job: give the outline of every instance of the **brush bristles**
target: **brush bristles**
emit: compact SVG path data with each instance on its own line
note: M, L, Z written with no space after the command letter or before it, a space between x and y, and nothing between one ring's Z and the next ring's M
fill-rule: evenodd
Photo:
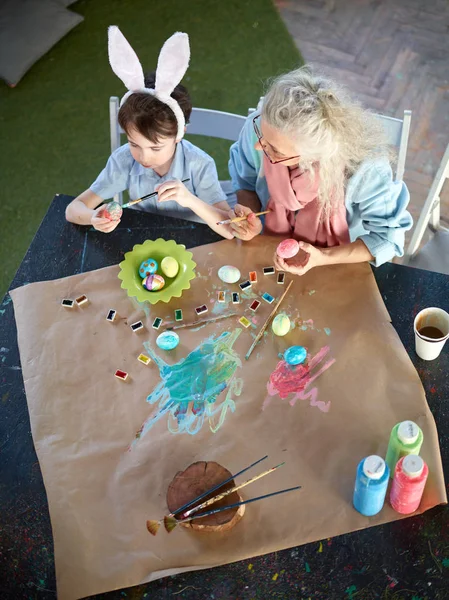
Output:
M147 529L151 535L155 536L157 533L160 527L160 521L152 520L147 520L146 524L147 528Z
M165 516L164 519L164 526L167 532L169 533L175 528L177 524L177 520L175 518L167 516Z

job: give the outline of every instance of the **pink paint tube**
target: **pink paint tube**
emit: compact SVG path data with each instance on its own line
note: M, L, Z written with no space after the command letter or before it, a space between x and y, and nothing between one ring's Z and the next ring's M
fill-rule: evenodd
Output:
M426 464L420 456L411 455L400 458L396 465L390 495L390 504L396 512L403 514L410 514L416 511L420 504L428 475L428 468Z

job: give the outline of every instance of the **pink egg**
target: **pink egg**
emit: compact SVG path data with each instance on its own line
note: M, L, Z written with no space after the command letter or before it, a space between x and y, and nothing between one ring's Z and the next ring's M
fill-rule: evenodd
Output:
M163 288L165 284L165 281L163 277L157 274L152 274L154 275L149 275L143 279L142 283L143 287L150 291L157 291Z
M298 253L299 249L299 244L297 240L291 239L286 239L279 244L277 248L277 255L281 258L286 259L294 257Z
M109 219L113 221L116 221L120 219L123 211L119 203L113 201L109 202L101 212L101 216Z

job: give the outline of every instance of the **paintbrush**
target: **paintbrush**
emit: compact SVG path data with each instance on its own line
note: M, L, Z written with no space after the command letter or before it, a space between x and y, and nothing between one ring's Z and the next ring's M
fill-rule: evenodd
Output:
M249 215L244 216L232 218L233 219L228 219L217 222L216 225L225 225L233 223L241 222L247 220ZM264 211L255 213L250 213L257 217L263 215L267 214L271 212L271 210L266 210L268 211Z
M141 198L134 200L131 201L123 205L122 204L122 209L127 208L144 200L147 199L151 198L158 195L158 190L154 192L146 195L141 197ZM183 183L188 182L191 178L187 178L181 181Z
M235 474L232 475L227 479L217 484L183 505L163 519L170 518L182 512L211 493L212 493L224 485L228 483L240 475L244 473L264 460L268 458L268 455L265 456ZM155 536L163 520L147 520L147 530L153 535Z
M302 486L293 487L254 498L211 510L204 513L196 514L186 519L181 520L177 520L173 517L165 517L164 522L165 530L169 533L179 524L187 522L222 512L234 508L264 499L281 494L300 489Z
M273 467L258 475L248 480L241 484L235 486L224 492L219 494L211 499L207 500L201 504L190 509L181 515L183 520L184 519L204 508L214 503L219 501L232 493L233 493L260 479L268 474L273 472L286 463L284 461L278 465Z
M205 324L215 322L219 320L238 315L234 312L230 313L216 317L207 319L199 320L190 323L186 323L172 326L165 328L168 330L173 330Z
M294 280L291 280L287 287L281 296L279 300L274 308L266 320L253 342L250 348L245 356L245 359L248 360L254 348L262 336L269 323L272 318L276 313L289 290Z

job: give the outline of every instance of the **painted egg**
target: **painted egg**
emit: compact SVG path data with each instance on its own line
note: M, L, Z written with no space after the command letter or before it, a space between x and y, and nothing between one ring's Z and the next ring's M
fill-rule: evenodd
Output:
M142 262L139 268L139 274L142 279L148 276L149 275L155 274L158 268L158 264L157 261L151 258L148 258L148 259Z
M284 353L284 359L288 364L293 365L297 365L302 363L306 360L307 356L307 351L304 347L300 346L290 346Z
M176 259L172 257L168 256L161 261L161 269L163 273L166 277L173 278L178 274L179 269L179 265Z
M278 336L283 336L287 334L290 330L290 321L289 317L285 314L279 314L273 319L272 326L273 333Z
M299 249L299 244L297 240L291 239L286 239L281 242L278 246L276 252L279 257L285 259L292 258L298 253Z
M142 281L142 285L149 291L158 291L162 289L165 285L165 281L163 277L157 274L149 275Z
M226 283L235 283L240 280L241 275L239 269L235 267L230 265L226 265L221 267L218 271L218 276L220 280Z
M109 202L101 212L101 216L109 219L113 221L117 221L121 218L123 211L121 205L117 202L113 201Z
M163 350L171 350L177 347L179 343L180 339L177 333L172 331L165 331L158 336L156 340L157 346Z

